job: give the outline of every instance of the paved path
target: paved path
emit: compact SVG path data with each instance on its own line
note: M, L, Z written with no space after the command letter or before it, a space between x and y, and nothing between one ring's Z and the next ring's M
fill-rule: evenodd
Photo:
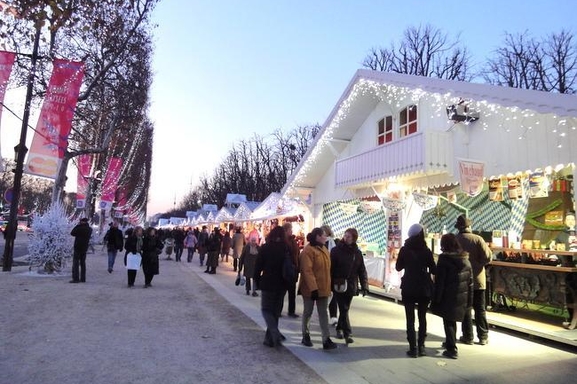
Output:
M459 360L450 360L440 356L443 337L442 320L429 314L428 356L416 359L407 358L403 306L377 297L354 298L350 315L356 342L348 347L333 338L340 346L336 351L322 351L319 329L315 314L311 326L314 348L306 348L300 344L300 319L281 318L281 328L287 339L285 347L276 350L262 346L264 324L259 307L260 299L245 295L244 288L233 285L235 275L229 263L220 266L216 275L204 274L196 255L192 263L161 260L160 275L155 277L152 289L126 288L126 273L119 264L111 275L106 272L106 256L100 252L88 258L87 284L68 284L69 277L32 277L26 275L24 266L0 275L0 383L334 383L537 383L570 382L577 371L577 355L495 331L490 332L490 345L461 345ZM302 313L301 299L297 297L297 312ZM142 285L143 277L140 271L136 283Z

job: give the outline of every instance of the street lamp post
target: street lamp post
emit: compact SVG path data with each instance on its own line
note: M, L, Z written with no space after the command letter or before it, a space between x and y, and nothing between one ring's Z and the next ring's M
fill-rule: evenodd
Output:
M8 223L6 230L6 237L3 259L2 271L11 271L13 260L13 251L17 228L17 218L23 171L24 160L27 150L25 145L26 141L27 132L33 88L41 29L37 27L33 46L33 50L31 58L31 67L28 79L27 90L19 143L15 148L16 156L16 167L14 171L14 178L13 195L10 209L10 213Z

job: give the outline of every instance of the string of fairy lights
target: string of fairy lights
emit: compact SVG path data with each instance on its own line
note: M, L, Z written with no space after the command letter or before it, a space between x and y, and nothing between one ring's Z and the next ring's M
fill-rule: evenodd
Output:
M464 101L450 92L436 92L426 91L422 89L383 83L378 81L362 78L355 83L347 97L342 101L332 119L319 134L308 155L295 171L294 176L284 190L293 192L301 185L304 179L330 141L334 139L334 132L349 115L352 105L361 97L369 95L390 106L398 109L410 103L417 104L427 98L432 112L429 118L446 118L446 107ZM562 148L566 142L566 138L569 132L577 130L577 118L572 116L560 116L556 114L536 114L534 110L521 108L517 106L505 106L485 100L467 100L467 106L473 110L480 112L484 118L476 122L485 132L490 126L490 117L499 122L496 128L509 133L513 127L519 131L517 136L518 140L526 140L530 131L544 125L555 138L557 148ZM495 128L494 123L490 127Z

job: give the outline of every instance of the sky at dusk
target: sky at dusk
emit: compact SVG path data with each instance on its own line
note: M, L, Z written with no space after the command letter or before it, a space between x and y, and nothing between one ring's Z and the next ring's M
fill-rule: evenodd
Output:
M403 1L365 0L161 0L153 13L155 50L153 61L154 78L151 93L150 116L155 126L151 185L149 192L148 216L170 210L196 185L200 175L210 175L236 141L257 135L266 136L279 128L288 131L302 125L323 124L356 71L371 48L389 47L392 42L398 43L407 27L430 24L442 30L452 39L458 35L471 54L473 64L481 66L497 47L502 45L505 32L518 33L528 30L533 37L541 38L565 28L576 35L575 2L570 0L500 1L407 0ZM2 157L12 157L21 127L4 110L1 141ZM18 104L19 92L7 92L6 105ZM65 190L75 190L75 177L70 177Z

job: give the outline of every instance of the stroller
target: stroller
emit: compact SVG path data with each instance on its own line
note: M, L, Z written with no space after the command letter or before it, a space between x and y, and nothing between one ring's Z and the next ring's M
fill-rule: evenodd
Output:
M170 237L168 238L166 238L164 242L165 247L165 251L167 255L166 260L172 260L171 256L174 249L174 239Z

